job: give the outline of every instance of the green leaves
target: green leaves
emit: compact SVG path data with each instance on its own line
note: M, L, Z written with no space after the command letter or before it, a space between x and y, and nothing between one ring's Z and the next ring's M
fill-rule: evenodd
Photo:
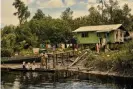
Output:
M41 9L38 9L34 16L33 15L33 19L35 19L39 20L44 19L45 15L42 11Z
M27 18L30 17L30 11L29 13L28 8L29 7L25 6L24 2L23 2L20 0L14 0L16 1L12 4L17 10L18 11L13 13L16 17L17 15L20 23L21 24L19 25L24 24L25 21L27 21Z
M69 8L65 8L67 9L63 12L62 13L61 18L66 21L72 20L73 16L72 17L73 11Z

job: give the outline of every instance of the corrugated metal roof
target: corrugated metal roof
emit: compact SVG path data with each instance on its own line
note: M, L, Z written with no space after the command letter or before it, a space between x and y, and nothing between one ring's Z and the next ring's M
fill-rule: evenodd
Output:
M122 24L113 24L111 25L103 25L91 26L87 26L81 27L79 28L72 32L83 32L92 31L101 32L105 32L115 30L119 28Z

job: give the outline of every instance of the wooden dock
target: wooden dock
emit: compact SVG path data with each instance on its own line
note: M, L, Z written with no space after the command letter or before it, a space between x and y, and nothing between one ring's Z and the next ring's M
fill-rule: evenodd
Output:
M18 68L17 66L14 67L8 64L5 64L1 65L1 69L4 70L13 71L34 72L53 72L53 73L57 72L61 72L65 75L64 76L68 77L66 76L71 76L75 74L75 73L77 74L81 74L81 73L93 75L102 76L116 77L121 78L129 78L133 79L133 76L125 75L124 74L112 73L107 71L107 72L96 71L92 71L91 68L85 68L82 66L77 66L74 64L78 63L79 60L83 58L88 54L86 52L88 51L81 52L83 53L77 56L77 54L74 54L74 51L67 51L69 52L64 52L52 53L48 53L48 59L46 61L46 67L44 69L40 69L40 67L38 66L39 67L35 70L23 70L21 64L18 64ZM68 66L66 60L69 61L67 60L71 61ZM74 57L74 59L72 62L71 57ZM39 66L40 64L38 63ZM74 65L76 66L73 66Z

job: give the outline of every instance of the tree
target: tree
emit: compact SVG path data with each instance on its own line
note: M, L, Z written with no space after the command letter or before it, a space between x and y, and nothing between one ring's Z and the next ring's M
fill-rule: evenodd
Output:
M5 27L1 29L1 37L3 37L7 34L13 33L16 27L13 25L8 25L10 26L5 26Z
M33 19L35 19L39 20L44 18L45 16L46 15L42 12L41 8L40 10L39 8L33 17Z
M66 21L72 20L73 16L72 17L73 12L70 8L66 8L66 9L63 13L62 11L61 18L62 19Z
M65 36L66 34L66 38L69 38L70 34L69 36L68 33L71 34L72 34L72 30L75 30L73 29L74 23L73 18L72 14L73 16L73 12L69 7L67 8L66 9L63 13L62 11L61 18L62 20L66 21L67 25L66 23L67 27L69 25L71 28L67 30ZM66 39L65 38L65 40L66 40Z
M109 1L108 5L106 2L104 3L105 7L106 8L102 11L106 13L102 13L108 18L109 23L113 24L113 11L119 8L118 3L118 1L116 0L117 1L111 0L109 0Z
M123 20L122 18L123 22L123 23L127 30L133 30L132 27L133 27L133 23L132 19L133 15L131 15L131 10L126 3L123 7L122 12L123 12L122 16L123 14Z
M7 26L6 26L2 29L1 34L1 56L3 57L7 56L11 56L13 52L14 47L16 43L16 39L15 30L15 26L11 25Z
M30 17L30 12L28 10L28 6L25 6L24 2L23 2L20 0L15 0L15 3L14 1L13 5L17 10L18 11L13 14L18 17L20 25L23 24L24 24L25 21L27 21L27 18Z
M89 24L92 25L96 25L101 24L102 16L101 15L95 7L91 7L89 10L89 14L90 13L88 16Z
M36 47L38 42L38 38L35 33L32 33L28 23L26 23L16 28L15 35L16 33L16 40L17 44L15 45L19 45L23 50L24 47L25 46L20 43L26 42L24 43L27 44L33 47Z

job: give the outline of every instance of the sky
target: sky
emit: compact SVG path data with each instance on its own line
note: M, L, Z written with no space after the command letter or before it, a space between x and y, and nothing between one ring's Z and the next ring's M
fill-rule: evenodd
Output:
M22 1L28 6L29 10L31 13L30 19L31 17L32 19L32 17L36 11L37 9L41 9L44 13L44 14L52 16L54 18L59 18L61 14L61 12L62 12L68 7L70 7L74 13L73 14L74 18L90 14L88 13L88 9L92 6L97 6L99 4L98 1L99 0L20 0ZM1 14L1 27L4 27L6 25L10 25L10 24L14 25L18 25L19 22L16 16L13 15L13 14L16 10L12 5L12 3L16 0L0 0L1 2L1 8L0 6ZM124 4L128 4L131 9L132 9L131 13L133 14L133 0L116 0L118 1L120 6L123 6ZM105 0L107 1L109 0Z

